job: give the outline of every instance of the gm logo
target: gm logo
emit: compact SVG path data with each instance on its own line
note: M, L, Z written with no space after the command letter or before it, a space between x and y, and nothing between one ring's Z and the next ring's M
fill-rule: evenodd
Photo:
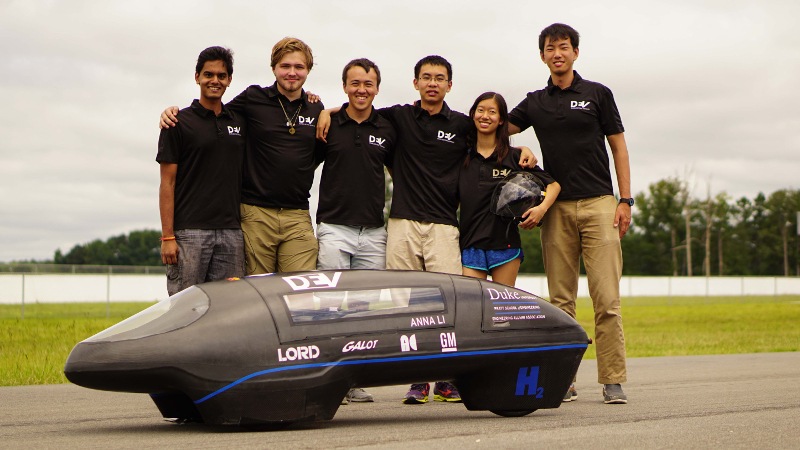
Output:
M229 135L236 136L240 136L240 131L241 127L237 127L227 126L227 129L229 133Z
M519 396L526 395L526 388L527 390L527 395L535 395L535 398L543 398L543 388L538 387L539 366L535 367L524 367L519 369L516 386L515 396Z
M586 110L590 109L588 107L590 103L589 101L571 101L570 103L571 109L577 109Z
M335 272L333 278L329 278L323 273L305 275L282 277L283 280L295 291L315 288L319 287L324 288L335 288L341 275L341 272Z
M401 350L402 352L417 351L417 345L415 333L410 336L402 335L400 338Z
M371 135L369 137L369 144L378 146L379 147L384 148L383 144L385 143L386 139L384 138L375 137Z
M437 136L438 140L450 143L454 143L453 140L456 136L456 134L454 133L446 133L440 130L439 129Z
M298 123L301 125L314 126L313 123L316 119L312 117L307 117L299 116L298 119Z
M455 332L447 332L445 333L440 333L440 341L442 349L442 352L453 352L457 351L456 338Z

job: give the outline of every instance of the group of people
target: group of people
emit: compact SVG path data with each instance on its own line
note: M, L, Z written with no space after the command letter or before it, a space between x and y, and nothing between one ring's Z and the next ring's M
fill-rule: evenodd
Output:
M377 64L364 58L351 61L343 68L342 83L349 102L330 110L302 88L314 61L311 49L297 38L284 38L273 47L270 62L276 82L269 87L251 86L225 105L221 99L232 80L233 58L229 49L212 46L199 54L195 74L201 97L183 110L170 106L162 115L157 160L161 167L160 206L162 226L162 261L168 265L167 284L170 296L196 283L263 273L344 269L391 269L431 271L492 279L513 287L523 256L518 228L488 210L495 186L508 174L522 170L534 173L546 185L544 201L523 213L519 227L527 230L540 225L546 274L552 302L574 318L580 260L583 256L595 313L598 376L606 403L627 403L620 384L626 381L625 352L618 291L622 267L620 240L627 231L631 215L629 162L621 120L609 88L583 79L572 69L579 52L579 34L566 24L552 24L539 37L540 56L552 72L546 88L531 93L509 113L504 97L491 91L478 96L467 115L451 110L444 99L452 87L452 66L441 56L426 56L415 65L413 84L421 98L412 104L377 109L372 106L382 81ZM543 171L528 148L511 146L509 136L533 125L545 160ZM323 162L315 236L307 206L315 168ZM433 399L450 402L461 401L456 388L448 382L436 382ZM408 404L428 402L430 384L413 384L402 401ZM383 219L385 189L384 166L395 182L388 224ZM614 197L605 138L614 158L621 199ZM349 391L345 401L372 401L372 396L361 388ZM573 383L563 401L578 398Z

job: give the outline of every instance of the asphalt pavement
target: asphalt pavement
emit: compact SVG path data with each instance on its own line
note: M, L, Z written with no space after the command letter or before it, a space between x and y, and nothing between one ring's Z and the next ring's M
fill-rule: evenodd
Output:
M399 401L408 387L398 386L369 389L376 402L342 406L332 421L297 424L283 431L257 432L240 428L194 424L180 425L164 421L147 395L95 391L71 385L0 387L0 449L231 449L289 449L346 448L375 449L515 449L519 448L574 449L742 449L800 449L800 353L771 353L763 354L639 358L628 358L629 381L623 385L630 401L627 405L604 405L600 385L596 384L595 360L584 361L579 372L577 386L579 398L556 409L540 410L522 418L503 418L488 412L469 412L462 405L433 402L422 405L404 405Z

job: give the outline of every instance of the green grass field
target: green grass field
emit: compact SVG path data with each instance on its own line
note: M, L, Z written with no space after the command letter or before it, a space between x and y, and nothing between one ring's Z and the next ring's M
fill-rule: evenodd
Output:
M776 302L769 296L769 302L737 304L738 299L729 299L729 303L704 304L704 297L691 305L673 303L674 306L637 306L645 301L637 298L623 300L623 319L626 338L627 356L633 357L800 351L800 302ZM0 305L0 386L67 383L62 371L64 363L70 351L76 343L148 307L150 303L115 303L110 305L110 317L106 318L106 305L101 303L77 304L39 304L25 305L25 319L20 319L20 305ZM578 320L593 337L592 312L586 300L581 300L578 309ZM595 352L593 344L586 353L585 358L595 358Z

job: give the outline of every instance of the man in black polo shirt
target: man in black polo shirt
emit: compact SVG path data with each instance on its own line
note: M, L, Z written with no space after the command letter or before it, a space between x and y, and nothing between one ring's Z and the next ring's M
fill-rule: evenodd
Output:
M396 137L394 127L374 110L372 103L379 90L380 74L378 67L370 60L364 58L351 61L345 67L342 75L343 85L349 101L336 113L332 115L319 191L319 204L316 217L319 245L318 270L348 269L384 269L386 256L386 234L383 215L385 190L384 165L392 151Z
M233 60L231 51L221 47L209 47L199 54L194 78L200 87L200 98L181 111L182 121L177 127L161 130L156 161L160 163L161 180L159 202L162 226L162 260L167 266L167 288L170 296L195 284L244 275L244 246L239 220L239 207L243 157L246 145L244 119L222 105L221 99L232 78Z
M384 269L386 257L386 234L383 215L385 188L384 165L392 151L396 137L394 127L374 110L372 103L378 92L381 79L379 68L370 60L362 58L348 62L342 73L343 88L349 99L336 114L331 115L331 124L327 139L326 152L319 192L319 204L317 212L317 238L319 242L317 270L356 269ZM323 308L340 308L343 300L339 294L318 293ZM348 309L368 309L370 298L358 298L352 291L348 296ZM347 396L349 401L372 402L374 397L362 389L351 389Z
M573 28L562 24L553 24L543 30L539 37L540 58L549 67L551 74L547 88L530 93L510 114L510 133L515 134L533 125L542 150L545 170L561 185L561 194L543 219L541 239L551 301L574 318L579 272L579 260L583 257L595 314L595 337L598 365L598 382L603 385L604 403L628 403L620 384L626 381L625 345L622 325L619 286L622 269L622 256L620 240L627 232L631 217L630 166L623 126L611 91L601 84L582 79L572 68L578 56L579 35ZM604 138L608 140L614 160L621 199L618 204L614 196L607 153ZM563 401L570 401L578 398L573 384Z
M323 108L322 103L310 103L302 87L313 64L312 50L303 42L295 38L284 38L272 48L271 64L276 81L271 87L250 86L225 106L246 118L248 130L241 203L241 224L245 239L246 271L248 275L265 273L315 270L318 248L308 210L308 200L315 170L322 156L323 145L315 140L315 129L318 115ZM161 127L170 126L177 120L169 107L162 115Z
M459 169L467 155L466 135L471 122L464 114L451 110L444 100L452 85L452 66L446 59L432 54L422 59L415 65L413 84L421 99L412 105L398 105L377 110L379 114L389 120L398 132L394 155L385 161L395 182L388 228L386 269L420 270L456 274L462 274L457 215L458 202L457 195ZM455 387L448 383L441 382L434 385L435 400L458 402L460 397ZM414 384L403 401L409 404L428 402L429 384ZM329 120L323 111L318 128L318 136L324 140ZM530 151L526 149L520 162L529 167L527 160L535 162ZM393 297L400 297L399 293L393 293Z

